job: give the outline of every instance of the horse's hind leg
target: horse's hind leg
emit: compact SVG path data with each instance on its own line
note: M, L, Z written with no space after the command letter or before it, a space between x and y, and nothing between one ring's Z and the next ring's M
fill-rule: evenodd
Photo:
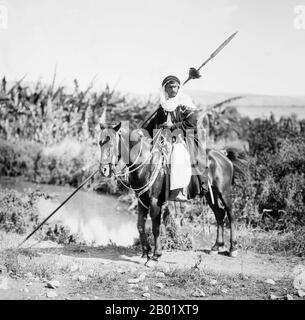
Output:
M232 202L231 197L229 192L222 194L222 199L224 203L224 205L226 209L229 222L230 226L230 246L229 255L232 257L236 257L238 252L238 248L237 243L235 229L235 217L232 208Z
M149 253L151 252L151 248L148 242L145 230L145 226L147 218L148 210L148 209L144 207L140 201L138 201L138 218L137 227L139 232L140 240L142 248L142 258L146 258L149 259Z
M218 193L214 187L212 188L213 196L214 200L213 201L211 195L209 192L206 194L206 198L209 205L213 211L214 212L217 224L217 234L216 241L212 248L211 249L210 254L216 254L224 249L224 224L225 210L219 207L218 202Z

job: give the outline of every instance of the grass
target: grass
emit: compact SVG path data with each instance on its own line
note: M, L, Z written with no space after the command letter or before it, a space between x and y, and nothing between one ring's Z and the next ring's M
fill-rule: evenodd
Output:
M191 268L187 270L178 269L174 270L167 275L168 277L167 285L177 289L178 288L184 290L190 298L196 289L202 290L205 294L207 298L215 298L219 297L227 299L269 299L270 294L274 294L283 299L287 293L295 292L289 279L284 279L279 281L272 288L267 284L260 280L258 280L252 277L246 277L241 274L234 275L234 276L219 274L215 272Z
M239 273L235 274L226 274L196 267L184 268L172 266L158 265L150 269L138 264L130 264L114 263L115 260L107 262L98 259L98 252L103 258L107 257L107 250L113 252L119 250L119 255L137 254L134 251L118 247L90 248L88 252L75 252L71 249L38 249L31 248L16 250L14 241L20 240L20 236L1 232L0 265L4 265L12 278L30 281L34 278L38 278L42 281L57 279L61 284L60 291L62 296L80 296L84 295L97 296L107 299L144 299L143 292L150 292L150 299L269 299L271 294L275 295L280 299L286 299L286 294L292 294L296 300L296 291L292 288L292 279L284 278L277 280L275 285L271 286L265 283L262 278L259 279ZM138 277L143 272L147 273L145 279L134 285L128 285L128 279ZM198 298L193 294L200 289L206 295ZM156 271L164 271L165 277L158 277ZM156 287L156 283L163 283L163 288ZM77 270L71 270L71 266L77 264ZM84 280L78 281L80 275L84 276Z
M89 277L86 282L78 286L78 290L89 290L98 296L103 289L103 293L107 295L114 294L122 297L122 292L126 293L123 297L133 298L141 296L145 292L150 292L152 299L247 299L260 299L269 299L271 294L275 295L280 299L285 299L287 294L294 294L295 292L290 279L284 279L280 280L272 287L261 280L249 277L243 277L242 275L230 276L209 271L195 270L192 268L186 270L176 269L166 273L165 278L160 278L156 277L155 270L148 270L145 280L133 286L127 285L127 279L137 277L140 272L131 272L127 274L119 274L113 271ZM197 297L193 294L199 290L205 294L201 297ZM156 286L157 283L163 283L163 289Z
M241 248L245 250L250 250L258 253L267 254L287 256L304 256L305 248L304 240L305 232L305 228L301 228L296 231L280 231L274 230L266 231L259 228L253 228L239 227L237 232L238 242Z

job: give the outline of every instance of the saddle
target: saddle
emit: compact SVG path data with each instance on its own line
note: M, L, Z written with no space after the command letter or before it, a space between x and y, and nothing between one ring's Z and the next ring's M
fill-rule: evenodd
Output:
M206 149L202 147L202 145L198 143L198 144L194 146L186 144L187 149L190 156L191 164L191 176L190 181L186 189L187 200L194 199L197 195L202 196L208 189L208 179L207 160ZM166 196L165 198L171 201L178 201L177 196L182 189L176 189L170 190L171 165L169 163L170 156L173 149L173 142L163 139L161 146L160 151L162 155L163 159L162 165L167 175L166 180L165 190Z

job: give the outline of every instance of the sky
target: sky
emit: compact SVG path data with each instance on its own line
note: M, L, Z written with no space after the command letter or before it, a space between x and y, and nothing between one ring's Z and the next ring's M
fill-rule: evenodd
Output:
M202 70L202 79L189 81L187 89L223 92L238 92L279 95L305 95L305 29L296 28L295 19L300 18L295 6L305 5L305 0L217 0L213 1L203 0L80 0L0 0L0 11L4 6L8 11L7 28L0 28L0 76L6 75L8 80L20 79L26 73L28 82L40 79L51 83L55 66L57 66L57 74L56 83L71 85L76 77L83 88L95 77L95 88L102 88L107 83L120 90L138 93L150 93L158 90L164 77L170 74L177 75L183 82L187 77L189 68L199 66L233 32L238 31L236 37L213 59Z

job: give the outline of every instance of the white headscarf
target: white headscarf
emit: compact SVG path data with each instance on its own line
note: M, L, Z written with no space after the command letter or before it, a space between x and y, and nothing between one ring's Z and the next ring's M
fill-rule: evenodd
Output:
M176 96L172 98L169 98L164 85L161 89L160 94L160 103L164 110L168 112L171 112L175 110L178 106L182 105L188 108L189 109L196 109L196 107L193 103L190 97L186 94L182 92L180 88Z

